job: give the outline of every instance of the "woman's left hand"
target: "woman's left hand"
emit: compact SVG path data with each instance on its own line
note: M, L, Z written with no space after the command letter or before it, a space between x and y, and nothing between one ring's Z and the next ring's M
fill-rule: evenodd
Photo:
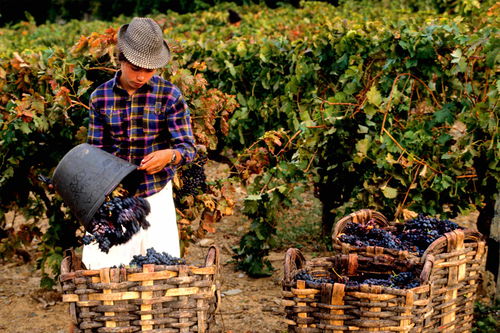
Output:
M166 150L161 150L153 152L145 156L141 162L140 167L139 165L138 170L143 170L149 174L154 174L160 171L172 160L172 155L176 152L172 149L164 149Z

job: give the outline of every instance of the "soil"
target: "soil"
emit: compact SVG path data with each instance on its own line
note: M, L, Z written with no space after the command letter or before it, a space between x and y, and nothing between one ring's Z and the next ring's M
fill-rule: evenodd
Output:
M241 204L237 203L233 216L224 217L217 225L217 231L196 243L189 246L185 257L188 262L194 264L204 262L209 245L217 245L220 250L222 300L216 319L218 332L230 333L237 332L247 333L254 332L286 332L288 326L283 322L284 310L281 304L281 280L283 276L283 261L286 248L270 252L269 258L276 272L270 277L262 278L252 278L240 271L235 270L235 265L232 261L232 247L237 246L240 238L247 230L249 222L241 212ZM0 332L39 333L61 333L69 331L68 305L61 302L61 295L58 291L44 292L40 289L40 272L36 270L34 262L24 263L19 258L0 266ZM209 178L219 176L224 171L219 165L212 165L209 169ZM321 255L316 248L302 248L305 258ZM462 218L460 222L468 226L474 226L475 216ZM244 193L240 191L239 196L243 197Z

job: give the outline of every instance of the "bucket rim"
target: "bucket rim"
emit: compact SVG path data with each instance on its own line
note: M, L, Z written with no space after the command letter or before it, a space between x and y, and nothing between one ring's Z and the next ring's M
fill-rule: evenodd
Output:
M87 230L92 219L99 208L103 203L108 195L129 175L138 170L136 165L101 148L87 143L81 143L68 151L63 157L54 170L52 179L55 189L61 196L66 205L72 210L75 216L84 227ZM68 168L72 163L79 162L85 158L86 154L91 155L97 153L97 156L104 156L115 162L115 167L98 175L104 176L101 180L96 178L96 182L101 182L102 186L98 191L84 191L84 193L93 193L94 198L81 208L75 200L68 194L66 178L67 175L73 175ZM81 170L85 170L86 166L84 163Z

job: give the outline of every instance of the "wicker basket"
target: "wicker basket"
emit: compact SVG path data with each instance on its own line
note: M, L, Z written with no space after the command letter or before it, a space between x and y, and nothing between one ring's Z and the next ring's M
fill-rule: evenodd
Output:
M425 325L426 332L470 332L472 328L474 306L485 270L487 249L485 241L480 233L468 229L464 230L458 229L446 234L431 244L424 254L422 260L425 264L425 269L430 271L430 275L433 315Z
M70 314L75 332L140 332L145 331L153 333L162 332L208 332L215 321L215 313L220 302L219 273L219 250L212 246L209 250L203 267L184 265L175 266L145 265L141 268L106 268L98 270L75 270L75 262L69 256L64 259L61 268L60 280L63 292L63 301L69 303Z
M335 333L355 331L359 333L375 331L382 332L423 332L424 322L432 316L431 287L427 281L430 271L429 264L421 273L422 285L411 289L400 289L362 284L355 287L346 285L342 283L317 283L293 279L296 273L303 270L317 278L324 277L332 277L332 273L353 276L363 273L388 273L402 269L419 271L420 266L407 261L382 256L378 257L369 257L353 254L319 258L306 261L300 251L292 248L288 250L285 257L283 287L283 303L285 309L289 332L311 333L316 332L331 332Z
M346 226L349 222L358 223L362 225L366 224L370 220L374 221L381 228L388 230L395 229L390 224L387 218L382 213L368 209L362 209L345 216L336 223L332 235L333 246L334 250L345 254L356 253L368 256L378 256L386 254L393 257L413 260L417 262L421 260L417 253L375 246L367 246L359 247L343 242L339 240L339 235L342 234Z
M351 214L338 221L332 235L334 248L341 253L355 253L366 256L378 257L383 256L409 260L414 263L418 262L425 266L425 270L429 272L429 277L428 281L431 286L431 294L433 315L423 322L424 332L470 332L473 319L473 309L485 270L486 254L487 250L485 242L481 234L470 229L457 229L442 236L429 245L422 257L414 253L371 246L365 247L358 247L338 241L338 236L344 229L348 222L365 223L373 219L383 228L390 229L391 227L387 220L382 214L375 211L364 209Z

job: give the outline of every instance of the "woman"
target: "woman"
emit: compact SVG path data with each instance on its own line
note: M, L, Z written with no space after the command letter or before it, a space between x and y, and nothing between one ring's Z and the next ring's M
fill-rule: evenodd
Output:
M93 145L137 165L144 175L135 195L145 197L151 207L151 213L146 217L151 226L147 230L142 229L125 244L113 246L107 254L99 250L96 242L83 247L83 261L88 269L94 269L128 264L134 255L144 255L147 249L152 247L158 252L166 252L173 256L180 257L180 249L175 210L173 202L171 180L176 170L180 165L191 162L196 154L194 138L192 132L189 109L178 87L156 75L157 69L164 67L171 58L169 47L163 38L162 28L151 18L134 18L130 23L122 26L118 34L118 44L120 69L114 77L97 88L91 95L88 134L88 143Z

